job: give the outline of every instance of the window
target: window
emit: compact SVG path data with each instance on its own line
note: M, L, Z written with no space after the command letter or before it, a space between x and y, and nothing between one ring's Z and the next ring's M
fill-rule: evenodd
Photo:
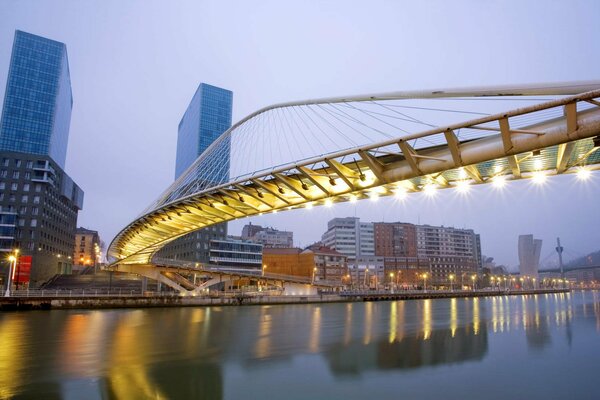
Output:
M26 168L28 169L32 169L33 167L33 161L27 161Z
M27 180L31 179L30 178L30 172L25 172L24 174L24 178Z
M0 182L0 190L5 190L5 182Z
M15 159L16 164L16 167L19 168L21 167L21 160L17 159L16 161Z
M14 194L10 194L9 199L10 202L14 202L16 199Z
M21 199L21 202L24 203L28 202L28 195L23 195Z
M7 167L8 167L9 163L9 159L7 158L3 158L2 162L2 166Z
M21 206L23 207L20 207L19 213L21 214L25 214L27 211L27 207L25 206Z
M35 188L35 192L39 192L37 193L41 192L41 184L36 184Z
M39 204L40 200L40 197L38 196L34 196L33 201L34 204Z
M14 171L12 177L13 175L13 179L19 179L19 171Z
M6 178L7 176L7 170L4 170L0 171L0 177Z
M32 214L34 215L38 215L39 211L38 207L32 207Z
M30 187L29 183L25 183L23 186L23 191L28 192L29 192Z
M11 186L11 190L14 191L18 190L18 184L16 183L12 183Z
M22 227L25 225L25 219L21 218L18 220L18 224L21 228Z
M30 223L31 228L32 227L36 227L37 225L37 219L32 219Z

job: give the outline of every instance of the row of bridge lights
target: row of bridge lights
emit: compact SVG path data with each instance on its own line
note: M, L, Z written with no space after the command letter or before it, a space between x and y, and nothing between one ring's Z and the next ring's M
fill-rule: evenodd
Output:
M463 169L459 169L459 176L464 179L455 182L454 187L460 194L465 194L470 191L471 185L467 179ZM501 175L502 167L497 166L496 171L498 174L492 177L491 182L492 186L497 189L501 189L505 187L507 180L506 175ZM541 185L545 183L547 179L547 175L542 171L535 171L532 175L532 180L534 184ZM591 170L585 167L580 167L576 173L577 179L581 181L586 181L590 179L591 175ZM422 188L422 192L429 197L433 197L437 191L437 185L431 182L426 184ZM406 188L400 186L393 190L396 199L402 201L407 198L408 192ZM385 189L380 188L369 191L369 197L371 201L377 201L380 196L380 191ZM334 203L332 198L326 198L322 204L326 207L331 207ZM349 203L355 203L358 199L357 195L352 194L348 196ZM315 202L309 202L304 207L309 210L314 207ZM273 210L272 213L277 213L278 210ZM291 205L288 209L294 209ZM263 213L259 213L261 216Z

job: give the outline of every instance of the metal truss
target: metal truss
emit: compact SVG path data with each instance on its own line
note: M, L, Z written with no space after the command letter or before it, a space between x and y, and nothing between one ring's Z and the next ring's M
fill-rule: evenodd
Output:
M190 232L218 223L268 213L382 196L422 191L429 187L450 188L466 184L479 184L577 172L578 168L596 169L600 168L600 101L600 81L579 84L549 85L503 88L442 90L430 92L403 92L380 95L337 98L275 105L256 112L232 127L229 132L269 110L307 104L319 104L382 101L401 98L435 98L537 95L566 95L570 96L458 123L432 128L415 134L400 134L388 140L335 152L276 167L247 176L230 179L225 183L215 183L209 187L198 186L192 190L194 165L147 211L120 232L109 246L109 255L115 260L114 265L151 263L153 255L167 243ZM541 116L534 124L516 126L515 121L531 116ZM462 139L458 131L484 132L485 136ZM417 148L412 144L418 139L433 145ZM212 148L229 148L229 137L225 145L217 143ZM213 171L211 176L224 176Z

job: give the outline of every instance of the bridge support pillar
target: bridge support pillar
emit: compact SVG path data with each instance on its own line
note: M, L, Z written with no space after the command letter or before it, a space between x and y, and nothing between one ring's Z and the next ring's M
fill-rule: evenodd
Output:
M122 264L118 266L118 270L122 272L132 273L137 274L145 278L155 279L158 283L158 289L162 283L178 291L182 294L189 294L188 290L173 280L170 279L161 273L161 270L152 265L142 264Z

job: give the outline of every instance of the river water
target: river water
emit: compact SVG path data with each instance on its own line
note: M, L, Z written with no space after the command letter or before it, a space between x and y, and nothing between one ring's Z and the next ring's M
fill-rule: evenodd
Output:
M69 399L365 399L526 399L600 399L599 369L600 363L600 292L576 291L570 294L408 301L301 305L101 310L87 311L48 311L0 313L0 398Z

